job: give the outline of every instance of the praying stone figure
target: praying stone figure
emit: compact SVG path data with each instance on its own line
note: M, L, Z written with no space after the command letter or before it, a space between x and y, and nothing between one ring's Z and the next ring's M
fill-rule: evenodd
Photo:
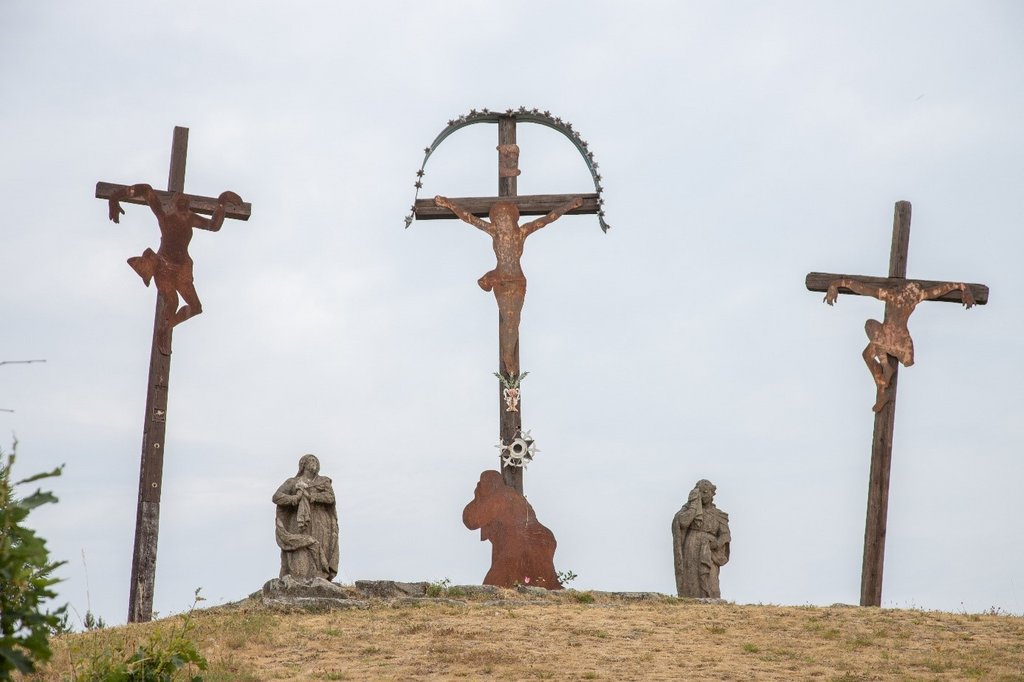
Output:
M331 581L337 575L339 564L339 530L334 492L330 478L319 475L320 465L318 458L310 453L300 457L298 473L284 482L273 495L272 502L277 505L276 522L276 540L281 550L281 562L280 577L290 576L300 579L322 578Z
M492 470L483 471L475 490L474 498L464 509L463 522L471 530L480 529L481 541L489 540L492 544L492 564L482 584L509 588L522 584L554 590L561 589L553 564L556 541L552 532L537 521L533 508L522 494L506 485L500 472Z
M858 294L870 296L886 303L883 321L869 319L864 326L869 342L862 355L876 383L876 401L872 411L879 412L890 398L889 385L894 370L885 356L891 355L907 368L914 364L914 347L907 325L908 319L921 301L937 298L955 290L961 291L962 303L968 310L976 304L971 288L964 283L943 283L924 289L915 281L886 286L866 284L847 277L831 281L823 301L834 306L840 286Z
M716 488L709 480L701 479L690 492L687 501L673 519L672 525L673 547L677 593L680 597L703 598L721 598L719 579L720 567L729 561L731 537L728 524L728 515L713 505Z
M565 205L552 211L546 215L520 226L519 222L520 214L516 205L508 201L497 201L491 205L489 213L490 222L477 217L446 197L435 196L435 205L450 209L462 220L489 234L497 260L496 268L483 275L477 282L484 291L493 291L499 308L499 346L501 350L503 370L510 378L519 373L517 354L521 313L524 304L527 282L520 263L526 237L582 205L582 198L577 197Z
M189 210L189 199L185 194L175 193L166 208L158 195L150 185L142 183L130 186L116 192L109 198L109 218L116 224L124 211L119 204L122 199L140 197L145 199L158 221L161 237L157 253L147 247L141 256L129 258L127 262L137 273L148 287L151 280L155 280L157 290L164 298L165 302L157 332L157 344L162 354L169 355L169 332L174 326L202 312L202 306L194 285L193 274L193 261L187 251L195 228L219 232L225 217L225 204L242 204L241 198L235 192L225 191L218 198L218 204L211 218L207 219ZM179 308L179 293L185 304Z

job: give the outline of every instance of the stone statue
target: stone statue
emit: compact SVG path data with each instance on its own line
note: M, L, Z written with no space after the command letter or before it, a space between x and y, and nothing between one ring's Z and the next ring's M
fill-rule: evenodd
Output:
M272 502L277 505L276 522L276 540L281 550L281 562L280 577L291 576L302 579L318 577L331 581L337 575L339 563L339 531L334 493L331 479L319 475L320 465L318 458L310 453L300 457L298 474L284 482L273 495Z
M482 584L509 588L522 584L554 590L561 589L553 564L556 541L552 532L537 521L533 508L522 494L505 484L501 473L494 470L483 471L476 487L474 498L464 509L463 522L471 530L480 529L481 541L488 540L492 543L492 564Z
M872 409L877 413L890 398L889 385L893 371L885 356L891 355L907 368L914 364L914 353L913 342L907 326L908 319L921 301L937 298L955 290L961 291L962 303L968 309L976 305L972 290L964 283L941 283L925 289L916 282L911 280L897 285L883 286L868 284L849 278L842 278L831 281L823 301L832 306L838 297L838 290L841 286L861 295L871 296L886 303L885 314L882 322L870 318L864 326L869 342L862 355L876 383L876 402Z
M193 274L193 262L188 251L194 227L219 232L225 217L225 204L242 204L241 198L235 192L225 191L218 198L218 204L211 218L207 219L189 210L189 199L185 194L175 193L166 208L150 185L142 183L130 186L116 192L109 198L109 218L116 224L124 211L119 204L122 199L140 197L145 199L158 220L161 236L157 253L148 248L139 256L129 258L128 263L148 286L154 279L158 291L164 298L165 302L157 332L157 345L163 354L169 354L169 332L174 326L202 312L202 306L194 285ZM179 292L185 303L179 309Z
M525 297L527 282L520 263L526 237L553 222L566 213L582 206L582 198L578 197L545 215L521 226L518 224L520 216L519 210L514 203L507 201L496 201L489 210L490 222L477 217L445 196L435 196L435 205L450 209L462 220L489 234L497 261L496 268L483 275L477 282L484 291L493 291L499 308L499 329L503 371L510 377L518 376L519 370L517 357L520 319Z
M674 517L672 524L673 547L677 593L680 597L703 598L720 598L719 569L729 561L731 537L728 524L728 515L713 504L716 487L709 481L702 478L688 495L688 500Z

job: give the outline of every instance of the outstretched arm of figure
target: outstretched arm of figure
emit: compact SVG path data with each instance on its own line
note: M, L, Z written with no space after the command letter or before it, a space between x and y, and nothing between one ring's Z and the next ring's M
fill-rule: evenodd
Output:
M453 212L462 220L490 234L492 231L492 224L472 214L457 204L446 197L438 195L434 199L435 205L449 209Z
M975 305L975 300L972 292L969 286L964 283L943 283L927 289L924 289L921 294L923 300L933 299L955 290L961 290L962 304L969 309Z
M833 305L838 297L838 290L840 287L849 289L857 294L871 296L877 299L881 299L883 289L877 286L869 285L863 283L855 280L845 278L834 280L830 283L824 301L829 305Z
M218 198L218 204L211 218L208 219L193 212L191 226L212 231L219 231L225 218L225 205L229 203L234 204L241 204L242 201L239 195L231 191L225 191L220 194Z
M551 223L570 211L582 206L583 201L581 197L577 197L563 206L557 208L546 215L539 218L528 223L523 226L523 230L529 235Z
M159 198L150 185L144 183L140 183L115 191L108 200L108 215L109 219L116 223L119 223L119 216L125 213L120 204L121 199L131 198L139 196L144 197L153 212L157 216L158 220L162 218L164 214Z

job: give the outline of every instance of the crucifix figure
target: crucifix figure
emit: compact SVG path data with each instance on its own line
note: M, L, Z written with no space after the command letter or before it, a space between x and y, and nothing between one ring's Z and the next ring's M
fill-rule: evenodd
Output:
M499 311L499 428L502 447L508 448L523 433L520 383L527 373L520 371L519 346L519 329L527 282L520 263L525 241L528 236L566 214L597 214L603 229L608 229L603 219L600 179L587 144L569 124L545 112L521 109L500 114L483 109L449 122L448 126L426 150L427 158L448 135L462 127L476 123L498 123L498 192L496 197L476 197L452 199L439 195L433 199L416 199L412 214L417 220L458 218L491 235L497 266L477 280L481 289L494 292ZM517 190L520 150L516 142L516 121L538 123L558 131L570 139L583 156L594 178L596 193L518 196ZM523 460L505 457L500 464L505 485L523 493ZM521 215L541 216L523 225L518 224ZM422 166L417 177L422 178L424 172ZM417 190L423 185L417 178ZM411 215L406 221L408 226L412 221Z
M824 301L829 305L834 305L840 286L856 294L871 296L886 303L883 323L869 318L864 327L869 342L862 355L876 383L877 393L873 411L878 412L889 399L888 387L895 367L886 356L892 356L906 368L914 364L914 347L907 325L908 319L921 301L934 299L954 291L961 292L962 304L969 309L976 304L970 288L965 283L943 283L924 288L917 282L912 280L886 285L873 285L850 278L839 278L829 284Z
M219 230L225 218L248 220L252 208L232 192L224 192L216 199L183 193L188 137L188 128L175 127L167 192L157 191L145 183L131 186L97 182L95 197L108 201L108 217L117 224L122 213L121 202L148 205L157 218L162 234L157 253L148 248L141 256L131 258L127 261L148 286L151 279L156 281L157 295L147 394L140 472L140 483L130 588L128 622L149 622L152 617L162 478L172 332L174 326L203 311L192 280L192 260L187 251L194 228ZM186 303L178 309L179 293ZM212 214L212 219L203 218L196 213Z
M154 279L160 296L164 299L163 312L157 330L157 340L160 351L165 355L170 353L170 330L185 320L202 312L202 306L193 282L193 262L188 252L194 228L219 231L224 221L226 203L241 204L241 199L235 192L225 191L219 195L213 217L209 219L191 211L187 195L175 193L171 199L169 208L165 209L159 195L147 184L137 184L114 191L109 198L109 219L119 224L119 216L125 213L120 204L121 200L139 197L145 199L158 221L161 234L160 244L157 253L147 248L141 256L131 257L127 262L139 275L147 287ZM185 304L178 308L179 294Z
M479 278L478 285L485 291L493 291L499 308L499 344L503 372L499 374L511 379L520 375L518 352L519 325L525 298L527 282L520 263L526 237L553 222L566 213L582 206L582 198L578 197L542 217L520 226L519 222L520 214L515 204L505 201L496 201L489 210L490 222L479 218L446 197L437 196L434 201L437 206L448 208L461 219L490 235L497 262L496 268Z
M832 306L840 293L872 296L886 303L883 321L868 320L864 328L870 341L862 354L877 386L866 520L860 602L861 606L880 606L896 395L898 374L897 361L909 367L913 364L913 344L907 326L909 317L920 302L927 300L961 303L968 308L987 303L989 291L985 285L908 279L906 273L912 204L905 201L896 202L888 278L811 272L806 278L807 290L826 293L824 301Z

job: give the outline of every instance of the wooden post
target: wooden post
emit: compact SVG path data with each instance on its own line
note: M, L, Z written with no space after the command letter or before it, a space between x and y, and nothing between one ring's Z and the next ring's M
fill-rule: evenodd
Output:
M517 412L507 412L503 395L503 385L498 384L500 437L502 443L510 443L521 429L523 404L521 398ZM505 466L499 455L499 464L505 484L520 493L524 494L524 472L522 467ZM516 144L516 119L511 116L502 116L498 123L498 146ZM499 373L508 376L521 371L519 364L519 343L518 334L512 351L516 367L504 367L502 359L506 349L500 345L504 342L499 329ZM517 193L517 176L502 177L499 169L498 186L498 197L503 198L515 197Z
M880 606L881 599L891 462L898 375L898 361L890 354L886 359L893 371L889 384L890 400L875 414L873 433L863 557L860 602L860 606ZM895 207L888 277L906 279L911 219L911 204L906 201L898 201ZM886 303L887 313L891 303Z
M129 600L128 622L148 622L152 620L159 524L159 512L161 496L170 364L171 355L160 352L157 341L157 331L162 319L164 297L158 293L155 310L154 329L152 341L141 459L139 492ZM188 128L174 127L168 184L168 191L183 193L188 141ZM169 330L167 344L170 351L173 330Z

